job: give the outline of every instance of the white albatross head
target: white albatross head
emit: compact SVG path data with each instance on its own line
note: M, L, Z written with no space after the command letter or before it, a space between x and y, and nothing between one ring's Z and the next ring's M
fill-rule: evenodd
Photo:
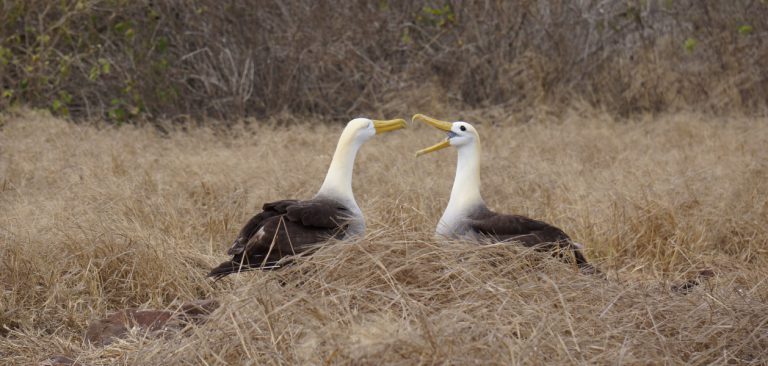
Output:
M471 124L462 121L450 122L441 121L421 114L415 114L412 119L424 122L438 129L449 132L446 139L439 143L416 152L416 156L418 156L452 146L460 150L465 147L474 147L479 145L479 135L477 131Z
M351 184L355 158L360 147L375 135L406 128L406 123L404 119L382 120L374 120L366 118L357 118L348 122L340 137L325 179L317 195L337 199L356 207Z
M403 119L385 120L374 120L366 118L356 118L348 122L342 134L342 139L344 139L346 143L357 143L361 144L378 134L396 130L406 127L406 123ZM342 142L340 138L340 143Z

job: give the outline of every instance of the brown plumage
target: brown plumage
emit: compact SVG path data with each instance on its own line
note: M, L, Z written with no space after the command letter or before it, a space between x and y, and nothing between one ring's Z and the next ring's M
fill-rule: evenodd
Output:
M595 272L595 268L588 262L578 246L569 236L560 229L545 222L518 215L500 214L492 211L483 205L473 213L469 215L466 221L467 229L480 236L489 238L494 241L515 242L538 250L549 251L557 249L572 250L576 263L583 272Z
M341 240L346 234L346 230L351 220L355 220L350 210L336 201L329 199L317 198L305 201L283 200L264 204L261 212L252 217L241 230L228 252L233 258L212 269L208 276L216 279L247 269L276 269L287 263L280 260L285 257L303 253L332 238Z

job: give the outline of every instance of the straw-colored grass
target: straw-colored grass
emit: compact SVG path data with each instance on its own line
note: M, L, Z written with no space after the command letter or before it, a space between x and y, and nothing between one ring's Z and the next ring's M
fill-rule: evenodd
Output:
M341 128L301 121L287 128L258 122L224 131L197 127L161 134L151 127L77 125L27 111L0 116L0 357L4 364L35 364L54 354L67 355L89 365L232 364L691 364L768 363L768 122L764 119L716 119L696 114L679 114L622 122L597 112L577 110L556 121L545 118L523 126L504 119L502 110L466 113L477 125L483 140L483 193L488 204L497 211L525 214L559 226L588 248L587 255L607 274L607 279L579 274L574 267L547 256L504 245L478 246L466 243L440 243L431 236L446 203L454 171L455 151L447 150L414 159L413 152L443 138L437 131L420 126L376 137L360 150L353 188L369 224L366 237L357 241L336 243L282 271L237 274L214 284L203 276L219 262L237 231L262 202L287 198L309 198L320 185ZM138 333L103 348L83 344L82 336L89 320L123 308L170 308L198 298L218 298L222 304L207 323L159 338ZM672 292L670 286L687 280L706 268L716 274L686 295Z

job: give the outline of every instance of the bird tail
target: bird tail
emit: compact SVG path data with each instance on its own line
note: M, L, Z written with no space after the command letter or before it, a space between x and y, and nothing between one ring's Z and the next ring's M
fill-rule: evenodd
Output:
M241 272L255 270L272 270L282 267L275 261L269 261L265 263L261 261L255 261L255 263L243 262L236 260L231 260L222 263L209 272L206 277L211 277L216 281L231 274Z
M578 242L572 241L573 252L577 265L582 273L589 274L601 274L602 272L590 263L587 260L583 253L584 245Z

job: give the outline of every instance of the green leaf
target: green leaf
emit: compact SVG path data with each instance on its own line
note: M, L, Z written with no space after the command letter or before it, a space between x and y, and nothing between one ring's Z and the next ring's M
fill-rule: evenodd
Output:
M126 120L127 114L126 110L122 107L118 107L111 110L110 110L108 114L110 118L119 122L122 122Z
M105 74L109 74L111 70L111 66L108 60L104 59L99 59L99 61L101 64L101 73Z
M10 49L6 48L0 46L0 64L7 65L10 61L12 57L12 54Z
M752 33L753 31L753 27L750 25L741 25L738 29L738 33L742 35L747 35Z
M37 39L40 43L45 44L49 42L50 40L50 36L45 34L37 37Z
M63 90L59 92L59 95L61 99L65 104L69 104L71 103L73 99L71 95L66 91Z
M416 20L420 22L424 20L430 24L439 28L445 27L449 23L455 23L455 14L450 4L447 4L440 7L434 7L426 6L422 7L420 15L417 15Z
M129 24L126 22L120 22L116 24L115 23L114 30L120 33L125 33L129 28Z
M687 38L689 39L686 39L683 46L686 51L690 53L693 52L697 44L697 42L696 40L692 38Z
M157 40L156 45L156 49L161 53L165 53L167 50L169 42L168 41L165 37L159 37Z
M95 66L92 66L89 72L89 76L88 76L91 81L95 81L100 75L100 67L97 65L93 65Z

